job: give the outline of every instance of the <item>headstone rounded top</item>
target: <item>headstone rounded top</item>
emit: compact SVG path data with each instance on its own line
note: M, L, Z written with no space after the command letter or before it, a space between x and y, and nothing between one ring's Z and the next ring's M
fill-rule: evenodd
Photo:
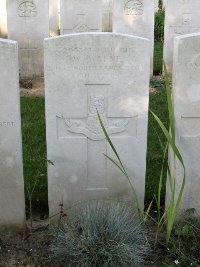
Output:
M138 36L128 34L120 33L101 32L94 32L96 33L88 32L82 32L80 33L74 33L63 35L53 37L49 37L44 39L46 43L46 41L50 41L58 39L69 39L71 37L77 37L81 38L81 36L86 36L94 38L96 36L105 36L103 37L110 36L112 38L116 37L127 38L125 37L132 39L143 40L150 43L150 40L146 38Z
M200 32L195 32L197 33L191 33L182 35L175 37L175 40L185 39L193 37L200 37Z

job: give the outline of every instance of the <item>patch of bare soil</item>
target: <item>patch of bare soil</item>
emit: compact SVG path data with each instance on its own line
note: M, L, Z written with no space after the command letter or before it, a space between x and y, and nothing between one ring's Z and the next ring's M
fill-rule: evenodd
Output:
M30 232L27 228L25 231L18 234L8 234L0 235L0 266L5 267L22 267L27 266L25 267L46 266L53 266L50 262L49 256L51 237L49 233L48 229L41 228L36 231Z
M44 96L44 81L45 80L41 79L36 81L28 80L20 80L20 95L23 96Z
M34 80L20 80L20 95L23 96L44 96L45 94L45 90L44 79L39 79L41 80L32 81ZM162 85L163 77L162 75L156 75L158 76L153 76L152 79L155 82L149 87L150 93L159 93L163 91L163 87L161 86L159 88L159 83ZM152 85L156 84L155 85L155 86Z

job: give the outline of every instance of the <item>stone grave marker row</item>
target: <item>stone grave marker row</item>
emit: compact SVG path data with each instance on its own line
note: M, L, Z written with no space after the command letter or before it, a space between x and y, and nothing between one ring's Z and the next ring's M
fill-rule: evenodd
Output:
M25 219L24 184L23 178L22 157L21 125L20 121L19 96L19 81L18 58L17 42L8 40L0 39L0 113L0 230L20 228L24 227Z
M173 67L173 42L175 37L191 33L200 32L200 18L199 14L200 6L200 0L167 0L165 6L165 19L164 54L164 60L166 64L170 76L172 75Z

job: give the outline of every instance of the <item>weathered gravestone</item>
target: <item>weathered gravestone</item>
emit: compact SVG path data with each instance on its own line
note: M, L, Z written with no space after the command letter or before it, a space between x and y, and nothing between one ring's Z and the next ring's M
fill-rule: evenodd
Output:
M200 160L200 74L200 33L197 34L193 34L182 36L175 38L174 54L173 85L174 108L175 112L176 139L177 145L183 157L186 169L186 183L184 196L181 205L181 210L186 210L194 207L200 215L200 174L199 170ZM177 185L179 189L183 179L183 170L178 162L176 162L177 166L176 174L177 172ZM171 166L173 171L173 156L170 152ZM168 196L170 192L170 188L168 188ZM168 205L168 198L167 203Z
M19 228L23 226L25 221L25 213L24 192L23 177L22 156L21 133L20 115L19 86L18 57L17 43L13 41L8 41L0 38L0 81L1 79L0 88L0 231L6 229Z
M151 73L153 73L153 64L154 42L154 0L114 0L113 17L113 32L125 33L146 38L151 41Z
M32 79L44 76L43 51L43 44L44 38L49 37L49 9L48 0L31 0L27 1L21 0L7 0L8 22L8 38L18 41L19 47L20 76L20 78L25 79Z
M159 0L154 0L154 8L155 14L159 9Z
M58 0L49 0L49 24L50 32L50 36L55 36L59 35L59 5Z
M0 38L7 38L7 15L6 4L6 0L0 0Z
M200 18L199 14L200 6L200 0L167 0L165 8L165 25L164 48L164 60L167 66L168 71L170 76L172 75L173 61L173 47L174 37L182 35L191 33L200 32Z
M132 182L136 188L142 207L144 202L147 130L149 89L148 87L150 63L150 45L148 40L141 38L126 35L105 33L89 33L85 34L76 34L45 40L45 65L47 141L48 159L53 162L54 166L50 164L48 168L49 200L50 215L56 214L59 210L59 204L63 200L65 209L80 201L103 198L118 198L130 200L130 188L126 179L120 172L102 153L113 156L111 150L105 139L97 117L97 109L104 122L106 128L117 148Z
M80 32L101 32L102 30L102 0L72 0L74 1L68 0L60 0L60 14L61 34L66 34Z
M113 0L102 0L103 10L103 14L102 31L105 32L112 32L112 24L113 8Z

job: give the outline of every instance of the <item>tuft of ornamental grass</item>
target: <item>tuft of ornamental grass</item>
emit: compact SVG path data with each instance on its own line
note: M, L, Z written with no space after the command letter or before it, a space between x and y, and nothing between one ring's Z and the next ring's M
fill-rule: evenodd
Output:
M128 207L124 204L111 201L94 201L75 209L70 213L69 213L66 219L61 221L60 227L53 227L53 233L54 239L51 250L52 261L62 261L64 265L62 266L99 267L112 267L116 266L121 267L131 266L136 267L145 266L146 260L150 252L150 246L145 231L140 224L138 219L133 213L132 209Z

